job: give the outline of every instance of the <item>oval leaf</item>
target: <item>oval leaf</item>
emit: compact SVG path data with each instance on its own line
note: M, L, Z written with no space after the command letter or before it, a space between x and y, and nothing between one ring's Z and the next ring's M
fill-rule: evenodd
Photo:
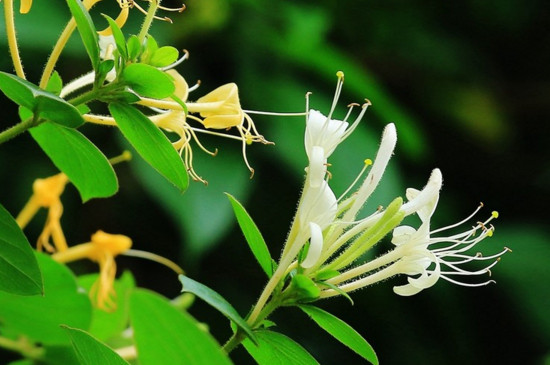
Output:
M82 125L84 121L80 113L75 107L56 95L47 91L41 89L37 86L29 82L14 75L3 72L0 72L0 89L6 96L17 104L30 110L36 117L48 120L65 126L74 128Z
M238 313L230 303L219 294L208 287L183 275L179 275L179 279L183 286L182 292L189 292L194 294L205 301L232 321L246 333L249 338L256 342L254 334L246 322Z
M173 184L182 192L186 190L188 186L188 176L185 167L181 158L168 139L143 113L131 106L119 103L113 103L108 106L111 113L124 136L142 157L154 168Z
M106 345L102 343L86 332L80 329L68 327L69 326L62 326L62 328L66 330L68 334L80 365L95 365L99 364L118 365L130 365L110 348Z
M19 295L37 295L43 293L43 288L42 275L32 249L28 241L16 222L5 208L0 205L0 290Z
M315 306L301 305L300 308L307 314L322 328L343 344L373 364L378 365L378 359L376 354L370 344L357 332L349 325L333 315Z
M112 196L118 189L118 182L112 166L98 148L77 130L67 128L47 122L29 130L32 136L52 161L56 167L66 174L79 191L84 202L92 198Z
M235 215L241 229L250 248L256 259L269 278L273 275L272 259L264 239L255 223L242 205L230 194L226 193L231 203Z
M296 365L310 365L319 364L314 357L310 354L300 345L288 337L280 333L266 330L256 331L256 335L258 342L258 346L254 345L248 338L243 341L244 347L259 365L285 365L289 364Z
M207 364L231 364L230 360L222 351L219 345L210 335L199 327L197 322L186 313L178 310L171 305L168 301L157 294L139 289L132 293L130 300L130 317L137 349L139 364L144 365L171 364L202 365Z
M0 317L2 321L2 334L8 337L17 338L23 335L30 340L40 342L45 345L56 345L69 344L69 339L59 325L64 324L80 328L88 328L91 321L92 309L89 297L78 288L73 274L66 266L55 261L47 255L36 252L36 257L43 274L45 296L21 296L0 292Z
M93 68L97 71L100 60L99 54L100 55L98 43L98 36L92 20L88 12L81 1L77 0L66 0L71 13L76 22L77 27L84 45L92 64Z
M170 46L164 46L159 48L154 52L149 61L149 64L155 67L164 67L168 66L176 61L177 61L179 54L178 50L174 47Z
M160 99L166 98L172 95L175 91L175 87L173 79L164 72L152 66L139 63L134 63L125 67L122 75L122 79L137 93L142 96Z
M108 15L102 14L106 19L112 32L113 37L115 41L116 47L124 62L128 59L128 55L125 38L121 30L115 21L110 17Z

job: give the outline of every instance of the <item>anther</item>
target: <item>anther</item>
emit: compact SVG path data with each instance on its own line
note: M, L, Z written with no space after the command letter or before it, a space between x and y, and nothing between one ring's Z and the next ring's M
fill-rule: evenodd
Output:
M496 218L494 219L498 218L499 214L498 211L493 211L491 214L493 218Z
M365 104L364 102L363 107L371 106L372 104L370 100L369 99L365 99Z
M368 158L364 160L364 164L367 166L369 166L373 164L373 161L370 159Z

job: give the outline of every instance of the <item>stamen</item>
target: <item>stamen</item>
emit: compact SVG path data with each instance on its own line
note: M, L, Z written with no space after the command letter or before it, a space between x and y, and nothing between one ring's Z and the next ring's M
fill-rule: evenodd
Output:
M174 68L189 58L189 52L185 49L183 49L184 55L177 60L171 64L167 66L160 68L160 70L165 71Z
M197 89L198 89L199 85L200 87L201 81L202 80L197 80L196 84L188 89L188 92L191 92Z
M341 195L338 199L339 203L349 192L357 183L361 178L369 166L373 164L371 159L365 159L364 161L364 165L362 169L355 179L345 191Z
M343 86L344 78L344 74L342 71L338 71L336 74L338 78L336 89L333 100L331 108L327 117L327 119L332 119L332 115L335 109L341 93Z
M484 204L480 202L480 204L475 210L475 211L468 216L462 220L454 224L437 229L432 231L431 234L437 233L446 230L454 228L461 225L465 223L469 220L474 216L475 216L480 209L483 208Z

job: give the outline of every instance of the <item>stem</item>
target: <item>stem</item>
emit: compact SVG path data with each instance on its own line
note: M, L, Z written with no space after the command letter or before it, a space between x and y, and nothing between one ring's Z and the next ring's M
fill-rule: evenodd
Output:
M22 121L15 125L0 133L0 144L2 144L31 128L40 124L42 121L39 120L37 121L32 117Z
M14 340L4 337L0 336L0 347L12 351L17 352L27 358L34 359L38 359L44 354L44 349L37 347L26 339L27 338L22 337L18 340Z
M76 23L73 17L71 19L61 34L54 47L49 57L44 69L39 85L40 88L44 89L48 82L61 53L70 37L76 28Z
M13 7L13 0L5 0L4 5L4 12L6 27L6 33L8 41L9 48L12 59L13 64L17 75L21 78L26 79L21 60L18 47L16 35L14 16Z
M265 306L264 306L260 313L256 318L251 326L252 329L256 329L262 321L268 317L272 313L280 306L280 302L279 298L275 298ZM246 336L244 332L239 329L233 335L224 345L222 349L227 355L240 344L244 340Z
M140 40L140 44L143 44L144 41L152 24L155 14L159 5L160 0L151 0L150 3L147 13L147 14L142 25L138 38Z

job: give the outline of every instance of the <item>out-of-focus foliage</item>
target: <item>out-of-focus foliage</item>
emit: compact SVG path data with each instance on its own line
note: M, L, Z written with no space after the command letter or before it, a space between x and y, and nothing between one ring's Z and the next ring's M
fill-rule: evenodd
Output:
M444 178L441 209L433 220L444 225L466 215L481 201L501 213L494 236L487 244L513 249L492 272L497 285L481 288L454 287L444 282L412 298L395 297L388 282L353 294L354 307L345 300L327 302L325 307L358 330L374 347L382 363L419 363L426 364L549 363L550 325L549 305L550 253L547 205L550 187L548 107L550 35L546 28L550 6L544 1L437 2L433 1L295 1L291 2L190 0L185 13L172 25L159 23L155 37L191 51L191 58L180 68L184 76L200 77L203 85L189 97L194 101L220 82L237 82L243 108L279 111L302 111L305 107L304 93L311 91L311 107L327 111L337 70L346 72L343 102L361 102L367 97L372 103L362 126L335 154L330 161L335 193L341 192L361 169L363 159L374 155L383 125L395 121L399 138L396 155L370 207L388 203L391 195L403 194L406 182L419 189L433 166L441 168ZM117 167L121 192L111 201L90 201L78 209L79 198L74 189L67 192L63 224L73 228L67 238L72 242L84 242L97 227L129 233L140 226L140 237L133 237L138 248L149 248L178 260L194 276L226 297L241 314L247 312L265 283L264 276L249 253L223 191L229 192L242 202L259 227L274 257L278 254L295 209L306 159L303 147L304 118L254 116L261 133L276 146L252 146L247 153L257 173L251 181L238 153L239 144L222 144L215 158L196 152L195 169L210 183L208 188L193 182L184 196L137 158L131 168ZM13 215L27 200L33 179L58 172L27 135L0 148L0 200ZM66 9L37 0L18 33L25 60L45 58L68 15ZM283 310L274 315L282 331L296 339L322 363L355 363L361 358L344 350L319 330L292 324L304 321L303 313ZM152 273L149 264L127 260L120 264L132 268L139 286L151 287L172 298L180 292L178 282L165 273ZM119 140L102 129L85 125L87 134L107 155L119 153ZM82 45L76 35L62 62L73 67L75 77L85 71L89 60L73 58ZM214 312L196 305L189 311L205 322ZM26 62L29 78L35 83L43 65ZM228 329L214 324L210 329L216 338L229 337ZM1 129L11 125L17 116L2 113ZM106 14L116 14L117 3L97 5ZM243 350L237 350L235 363L250 361ZM12 71L8 58L0 58L1 71ZM37 42L32 36L38 29L44 41ZM138 17L132 17L133 25L137 32ZM343 117L345 110L338 109L336 117ZM30 225L31 236L40 228ZM0 40L6 39L0 26ZM8 46L0 44L4 55Z

